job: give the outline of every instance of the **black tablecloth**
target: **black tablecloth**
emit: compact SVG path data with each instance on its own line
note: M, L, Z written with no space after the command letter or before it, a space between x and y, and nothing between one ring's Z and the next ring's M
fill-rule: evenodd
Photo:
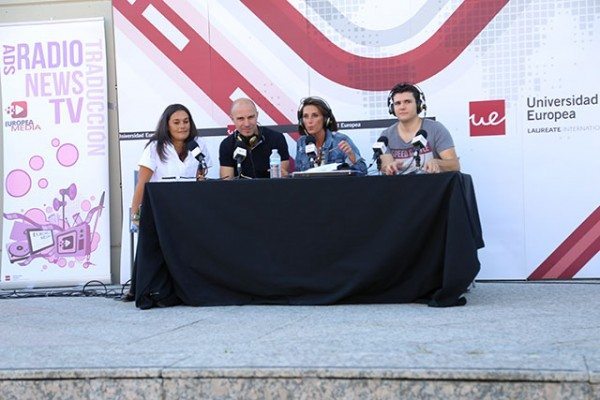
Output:
M470 177L458 172L426 175L353 177L154 183L147 184L143 202L134 278L137 307L144 308L181 303L197 306L264 304L318 305L322 304L427 302L431 306L451 306L465 303L461 296L480 270L476 250L483 245L478 214Z

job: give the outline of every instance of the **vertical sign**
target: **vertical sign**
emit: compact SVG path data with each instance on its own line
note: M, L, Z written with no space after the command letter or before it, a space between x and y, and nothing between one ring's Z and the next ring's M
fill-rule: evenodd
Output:
M110 282L110 246L108 201L109 197L108 160L107 63L104 27L104 20L94 19L26 23L0 26L1 64L3 149L4 153L4 194L2 260L0 275L0 287L34 287L84 283L91 280Z

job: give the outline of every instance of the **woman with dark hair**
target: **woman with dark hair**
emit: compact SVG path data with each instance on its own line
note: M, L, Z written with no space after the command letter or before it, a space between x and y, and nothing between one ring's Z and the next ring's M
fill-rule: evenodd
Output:
M131 222L135 225L139 223L140 209L146 183L159 181L165 178L176 179L184 178L200 180L204 178L208 168L211 164L210 156L204 140L197 135L197 129L189 110L181 104L172 104L165 109L160 118L155 132L146 145L139 162L139 169L137 182L134 193L131 208ZM129 292L121 298L125 301L134 301L134 285L132 276L132 286ZM205 163L199 168L198 154L202 154Z
M331 109L325 100L317 97L309 97L302 100L297 114L299 126L299 132L302 136L297 140L297 152L295 161L296 171L303 171L315 166L334 163L347 164L349 168L363 174L367 174L367 167L358 149L348 136L338 131L337 123Z
M199 162L189 150L196 147L194 141L203 155L207 168L211 166L210 157L204 140L198 136L196 126L188 109L180 104L172 104L165 109L160 118L155 132L146 145L139 162L139 169L138 178L131 206L132 220L139 218L139 208L142 202L144 187L147 182L153 182L168 178L176 179L181 178L190 178L203 179L207 171L199 167Z

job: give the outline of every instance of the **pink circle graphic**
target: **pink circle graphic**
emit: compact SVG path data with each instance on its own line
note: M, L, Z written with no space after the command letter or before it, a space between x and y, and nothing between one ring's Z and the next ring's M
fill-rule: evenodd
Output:
M36 156L38 155L31 157L30 162L29 160L29 165L33 170L37 171L43 168L44 164L44 159L40 156Z
M44 224L48 222L45 214L42 209L36 208L31 208L24 213L28 218L35 222L39 224Z
M8 194L14 197L21 197L28 193L31 188L31 178L25 171L18 169L10 171L7 176L5 185L7 190Z
M83 200L81 204L81 209L84 211L89 211L91 209L91 205L90 201L86 200Z
M60 144L60 140L58 138L54 138L53 140L52 138L51 145L54 147L58 147Z
M38 181L38 186L43 189L45 189L48 185L48 180L43 178Z
M58 148L56 156L57 159L60 164L66 167L69 167L73 165L77 162L79 155L77 147L72 144L64 144Z
M60 257L56 263L59 267L64 268L67 264L67 262L65 258L61 257L61 259Z

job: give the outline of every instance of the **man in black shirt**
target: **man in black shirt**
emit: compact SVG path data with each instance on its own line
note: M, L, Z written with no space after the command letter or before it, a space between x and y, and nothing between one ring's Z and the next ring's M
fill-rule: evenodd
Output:
M282 133L266 128L257 126L258 111L253 101L247 98L241 98L234 101L231 108L230 116L236 128L235 132L228 136L221 142L219 151L220 173L221 178L230 179L239 175L234 154L236 147L240 145L247 150L246 157L241 164L241 175L250 178L269 178L269 159L272 149L277 149L281 157L281 170L282 176L287 176L289 169L289 153L286 141Z

